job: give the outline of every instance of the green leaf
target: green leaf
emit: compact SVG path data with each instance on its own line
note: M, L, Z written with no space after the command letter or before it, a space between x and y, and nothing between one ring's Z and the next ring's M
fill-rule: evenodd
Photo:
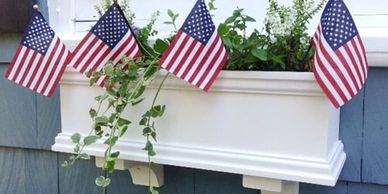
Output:
M159 194L159 192L153 187L151 185L149 189L150 193L151 194Z
M114 167L116 162L116 160L112 158L110 158L110 159L106 161L106 164L107 170L110 174L111 173L114 171Z
M146 124L147 126L148 118L147 117L143 117L139 123L139 125L145 126Z
M274 56L270 59L272 60L277 64L278 64L282 67L283 71L286 67L286 64L285 63L280 56Z
M117 159L120 154L119 150L118 152L111 153L110 157L112 158L116 158Z
M128 120L121 118L119 118L118 122L118 126L130 125L128 124L132 123Z
M250 22L255 22L257 21L253 18L249 16L246 16L245 19L245 21Z
M101 117L96 117L95 119L95 123L98 125L107 125L109 121L108 117L104 116L99 116Z
M89 111L89 114L91 118L93 118L97 116L97 114L96 110L95 110L91 108Z
M113 136L115 137L109 138L104 142L104 144L113 146L114 145L115 145L118 140L118 136Z
M226 24L222 23L221 23L218 28L218 33L221 37L222 36L226 35L229 31L230 29Z
M142 99L139 99L135 101L134 100L131 104L133 105L131 106L134 106L142 102L143 100L144 102L144 98L140 98Z
M96 142L96 141L101 137L92 135L90 136L85 137L83 141L85 146L90 145Z
M106 178L103 176L99 176L101 177L97 177L95 181L95 183L96 185L104 188L110 185L111 181L111 180L110 178Z
M95 97L95 100L100 103L109 97L109 95L107 94L103 94L103 95Z
M79 143L81 139L81 135L78 133L76 133L72 135L71 138L72 142L76 144L78 144Z
M252 55L263 61L267 61L269 60L268 57L268 52L266 50L260 49L253 49L251 52Z
M151 67L147 68L147 69L144 74L145 79L147 80L157 72L160 68L156 66L152 65Z
M156 142L157 140L157 134L154 130L151 134L151 136Z
M155 51L156 51L162 54L162 53L166 52L169 47L169 44L167 42L160 39L157 39L153 47Z
M91 158L89 154L83 153L79 155L79 158L83 160L90 160L90 158Z
M230 17L226 19L224 23L227 24L231 24L232 23L237 19L238 15L232 15L234 16L230 16Z
M125 110L126 104L119 104L121 105L117 105L116 108L116 112L119 113L123 112L124 108Z
M128 130L128 126L124 126L123 128L122 126L120 133L120 137L124 137L123 136L126 132Z
M106 64L106 66L104 67L104 71L106 75L111 75L113 72L113 64L111 63L110 63Z
M136 99L140 97L144 92L146 88L146 86L142 85L136 92L136 96L135 94L134 99Z
M174 13L171 9L168 9L168 16L172 18L173 18L175 14Z
M143 135L145 136L150 134L154 131L149 127L145 127L143 130Z
M170 21L166 21L162 23L167 24L169 25L174 24Z
M71 165L68 161L64 161L61 165L62 167L67 168L71 166Z

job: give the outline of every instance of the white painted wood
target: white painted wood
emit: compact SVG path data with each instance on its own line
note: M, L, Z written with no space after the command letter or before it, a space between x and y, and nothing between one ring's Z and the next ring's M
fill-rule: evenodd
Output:
M262 189L261 194L299 194L299 183L292 182L286 181L282 181L282 188L283 188L281 192L275 192L263 190Z
M152 164L151 168L150 169L148 163L142 162L138 162L123 160L120 159L116 161L115 169L118 170L128 170L131 176L133 184L143 186L149 186L149 179L151 182L151 186L156 187L160 187L164 185L164 166L162 165L156 164ZM102 168L104 165L104 159L100 157L96 157L96 167ZM150 180L149 177L149 172L150 174Z
M167 105L166 115L158 121L156 126L159 132L158 141L156 148L158 154L154 159L155 163L234 173L251 176L328 185L335 185L345 160L345 156L342 143L338 140L339 118L339 110L334 109L317 84L312 73L278 72L235 72L223 71L210 92L206 93L201 91L185 82L172 77L167 80L159 99L158 103ZM100 88L88 86L88 80L82 75L68 69L63 78L61 84L62 133L57 136L53 150L63 152L73 152L73 145L70 140L71 133L78 132L85 135L89 133L91 123L88 114L88 110L96 105L93 98L104 91ZM120 159L132 161L147 162L147 154L143 150L145 139L141 134L141 127L133 125L121 141L117 143L116 149L121 152ZM125 115L136 124L151 102L149 97L144 103L147 107L138 107ZM89 153L96 156L103 156L105 147L102 141L85 149ZM156 91L155 87L145 92L145 96L152 96Z
M258 177L243 175L243 187L253 189L261 190L263 191L280 192L282 191L283 181L275 179L273 179Z

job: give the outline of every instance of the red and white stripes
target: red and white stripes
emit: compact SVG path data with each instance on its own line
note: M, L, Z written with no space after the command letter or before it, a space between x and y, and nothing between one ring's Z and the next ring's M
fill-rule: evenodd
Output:
M178 77L206 91L208 91L226 62L228 56L221 39L215 31L206 45L205 45L180 30L178 34L169 49L163 57L160 63L163 68L164 68Z
M136 58L140 56L141 52L137 44L135 37L132 35L130 29L113 49L110 47L91 32L89 32L85 38L81 42L74 51L72 55L68 61L70 66L74 67L78 71L82 73L91 72L86 76L90 77L91 73L102 70L107 62L111 61L116 64L125 56ZM103 86L104 84L105 77L101 77L101 78L97 80L97 84Z
M53 94L66 67L66 59L70 53L65 46L56 35L54 37L45 55L43 55L23 45L19 45L17 52L11 63L11 65L6 74L6 78L41 94L46 96L50 96Z
M368 71L368 64L365 52L365 48L359 35L356 36L343 46L334 51L329 45L322 33L322 27L319 26L313 40L313 44L316 51L313 63L314 65L314 74L319 84L336 108L339 108L347 102L360 91L366 80Z

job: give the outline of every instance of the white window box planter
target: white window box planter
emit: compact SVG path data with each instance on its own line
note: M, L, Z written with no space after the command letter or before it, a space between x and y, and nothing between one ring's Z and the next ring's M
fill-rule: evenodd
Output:
M245 175L244 179L259 177L297 182L302 182L334 186L337 180L345 160L343 145L338 139L339 125L339 110L334 109L317 84L312 73L280 72L239 72L223 71L209 93L205 93L186 83L172 76L167 80L158 100L159 104L167 104L166 115L157 122L158 140L156 147L157 156L153 159L154 163L241 174ZM96 87L89 87L89 81L82 75L68 69L63 77L61 85L62 132L57 137L52 150L71 153L74 146L69 137L76 132L86 135L90 132L91 121L87 111L95 105L94 97L102 93L103 89ZM117 145L116 149L121 152L120 160L147 162L147 153L142 150L145 140L141 132L142 128L135 124ZM101 141L94 145L84 148L87 153L100 157L104 155L105 147ZM139 108L126 115L132 120L140 120L141 116L150 105L150 101L145 101L146 107ZM144 93L150 99L155 94L156 87Z
M166 83L157 102L167 105L166 115L158 123L158 142L156 146L157 156L153 159L156 163L241 174L244 175L243 184L247 187L286 193L297 193L297 185L281 181L302 182L334 186L345 161L345 156L342 143L338 140L339 120L339 110L335 110L319 88L312 73L274 72L231 72L223 71L209 94L202 92L184 82L172 77ZM93 98L104 91L100 88L90 88L85 77L68 69L62 80L61 87L62 131L56 138L53 150L70 153L74 150L69 137L76 131L85 135L89 133L91 123L88 112L91 107L95 106ZM355 18L357 25L366 45L368 58L371 66L387 67L388 55L388 28L386 24L386 11L381 0L374 4L366 1L354 3L346 1ZM74 47L97 18L95 11L91 5L97 4L98 0L78 1L72 0L66 1L55 0L49 1L50 23L70 48ZM147 160L146 152L142 151L145 139L141 134L141 128L133 126L116 148L121 152L121 161L118 168L125 169ZM246 8L248 15L253 15L259 22L264 19L266 1L259 1L252 7L252 1L243 0L230 4L219 4L216 22L224 21L236 5ZM138 17L136 25L143 26L156 7L149 7L152 3L134 0L132 5ZM178 3L170 1L158 7L164 13L168 8L178 11L183 17L190 10L194 0L186 0ZM104 156L105 146L101 142L86 148L87 152L98 157ZM144 110L140 108L128 115L133 120L139 120L140 116L150 104L149 100ZM170 29L160 25L156 27L162 35L168 33ZM311 32L313 33L318 23L319 15L311 23ZM154 170L156 177L162 170L157 166ZM155 88L145 94L154 96ZM161 16L160 21L167 20ZM132 175L137 173L130 170Z

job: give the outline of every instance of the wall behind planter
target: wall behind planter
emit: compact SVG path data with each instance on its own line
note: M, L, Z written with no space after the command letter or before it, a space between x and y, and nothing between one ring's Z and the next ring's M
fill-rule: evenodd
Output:
M101 193L94 184L94 177L101 175L102 171L94 166L94 160L80 162L72 169L64 169L60 165L68 155L51 152L50 147L54 141L54 137L60 130L59 92L51 99L37 95L6 80L1 76L0 83L0 129L2 133L0 137L0 193L9 194L29 194L33 193L42 194L80 194ZM388 194L388 180L388 99L388 69L372 67L366 89L341 110L341 137L345 144L348 159L339 183L334 188L303 184L301 186L301 194ZM161 190L161 194L258 194L258 191L242 188L241 183L241 176L237 175L166 166L166 184ZM111 194L131 193L138 194L147 194L145 187L136 186L130 183L130 177L128 171L117 171L113 176L113 185L104 193ZM0 35L0 76L4 74L22 34L4 34ZM42 1L42 6L46 5Z

